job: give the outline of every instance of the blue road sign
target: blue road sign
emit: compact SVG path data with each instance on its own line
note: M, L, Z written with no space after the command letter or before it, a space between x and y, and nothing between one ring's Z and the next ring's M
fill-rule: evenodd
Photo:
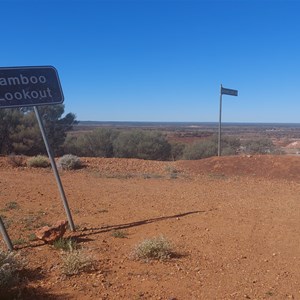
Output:
M44 66L42 67L20 67L0 68L0 108L7 108L27 106L34 106L56 104L64 103L64 98L58 75L57 70L51 66Z
M224 88L222 86L221 90L221 94L224 94L234 96L238 96L238 91L236 90Z

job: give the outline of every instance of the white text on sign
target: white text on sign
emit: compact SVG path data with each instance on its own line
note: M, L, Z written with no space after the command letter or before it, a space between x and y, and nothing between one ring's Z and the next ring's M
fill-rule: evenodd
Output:
M0 95L0 100L5 101L3 100L12 101L13 99L20 100L24 100L41 99L45 98L52 97L51 89L48 87L44 89L32 90L29 91L26 89L28 85L32 86L38 84L47 84L47 79L44 75L38 76L27 76L20 74L19 76L9 77L0 77L0 86L26 86L20 90L16 92L7 92L3 95Z

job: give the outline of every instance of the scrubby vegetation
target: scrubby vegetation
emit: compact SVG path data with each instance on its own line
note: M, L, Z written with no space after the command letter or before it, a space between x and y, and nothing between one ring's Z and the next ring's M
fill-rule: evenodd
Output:
M65 251L73 251L77 249L78 247L76 240L71 238L61 238L55 241L54 240L53 246L55 249L59 249Z
M193 160L205 158L213 156L217 156L218 152L218 136L213 136L202 141L196 142L186 146L183 153L183 158ZM238 152L240 145L240 140L235 138L229 137L224 137L221 142L222 144L222 155L234 155Z
M131 158L135 158L151 160L168 160L191 159L199 159L217 155L218 141L216 136L209 137L193 144L186 144L178 142L169 142L166 135L160 132L155 131L131 130L121 130L103 129L97 129L92 132L83 134L76 136L69 136L64 145L64 152L68 151L80 156L85 156ZM222 155L233 155L237 153L240 146L239 139L228 137L222 138Z
M46 168L50 166L50 162L48 158L48 157L42 155L39 155L32 157L27 160L27 164L29 167L38 168Z
M136 158L150 160L177 160L181 159L194 160L217 156L218 152L218 138L216 134L196 141L192 143L169 142L166 135L158 131L138 130L122 130L101 128L90 132L77 135L69 135L66 140L63 147L63 152L67 152L75 154L76 156L70 154L62 157L59 163L63 169L72 169L80 167L79 158L75 156L100 157ZM224 136L221 141L222 145L222 156L235 155L240 153L251 154L279 154L279 152L273 144L271 140L267 139L245 140L241 143L240 139L228 136Z
M70 276L75 275L81 272L87 271L93 268L93 260L88 256L81 250L73 250L71 251L65 252L62 256L62 272L66 275Z
M126 129L98 128L92 131L84 132L71 132L73 125L77 123L74 115L70 113L63 117L64 109L62 105L40 107L40 114L42 115L50 145L56 155L62 155L72 153L73 157L65 155L61 159L61 168L66 169L72 169L80 167L79 160L75 160L75 156L82 157L103 157L134 158L150 160L173 160L187 159L192 160L205 158L217 155L218 147L218 137L211 132L203 132L199 130L192 132L179 132L170 137L170 131L157 131L150 129ZM0 154L17 153L9 157L9 163L15 167L24 166L24 155L30 156L39 154L44 155L46 151L35 117L34 112L30 109L5 109L0 111ZM224 135L222 139L222 156L242 153L251 154L280 154L270 139L257 139L245 140L241 143L239 139ZM42 163L28 162L33 167L43 167ZM181 142L187 137L191 139L186 142ZM39 155L35 160L40 159Z
M80 249L75 239L73 238L60 238L53 243L53 247L58 250L62 250L63 252L61 257L62 261L61 269L63 274L70 276L78 274L82 272L91 270L94 266L94 262L90 256L86 254L84 250Z
M17 258L17 254L13 252L9 252L5 251L0 248L0 290L3 289L7 289L17 283L18 279L18 269L20 268L21 264L19 260Z
M29 156L41 154L46 154L46 151L34 112L31 108L16 108L12 109L0 109L0 154L4 154L7 155L13 153L27 155ZM50 145L55 154L62 154L62 146L66 138L67 132L71 130L74 124L76 124L75 115L71 113L66 114L63 118L64 110L64 105L52 105L50 106L43 106L39 107L39 111L42 118Z
M186 146L186 144L178 142L172 142L170 143L171 147L171 160L175 161L183 158L183 154Z
M65 155L59 159L58 164L58 166L64 170L75 170L81 168L82 166L81 160L76 156L71 154L67 154Z
M170 156L171 150L171 146L164 135L162 133L153 131L147 131L135 130L133 131L125 131L120 133L114 143L114 152L116 157L127 158L135 158L155 160L167 160Z
M256 139L254 140L247 140L243 142L242 149L243 152L249 154L276 154L278 151L275 147L271 139Z
M66 139L63 150L80 156L99 157L138 158L152 160L169 160L171 156L171 145L164 134L154 131L130 130L121 131L110 129L97 129L92 132L87 133L77 136L71 136Z
M18 155L12 154L8 156L8 163L13 167L19 167L24 166L25 162L25 157L22 155Z
M133 258L147 261L152 259L159 260L165 260L170 258L172 254L172 248L171 244L168 239L167 239L163 236L158 236L160 237L156 237L149 239L147 239L138 244L135 248L133 252Z
M79 156L98 157L114 157L114 150L113 143L120 131L109 129L100 128L94 130L94 131L78 135L78 136L69 135L66 139L64 145L64 153L71 153Z
M111 234L113 237L118 238L126 238L128 234L126 234L128 233L122 230L113 230Z

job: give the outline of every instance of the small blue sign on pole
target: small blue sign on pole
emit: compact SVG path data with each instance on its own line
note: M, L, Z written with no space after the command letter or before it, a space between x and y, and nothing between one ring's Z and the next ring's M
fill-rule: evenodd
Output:
M224 88L221 83L220 92L220 98L219 115L219 124L218 141L218 156L221 156L221 125L222 107L222 96L223 94L233 96L238 96L238 90L231 89L225 88Z
M7 68L3 67L0 68L0 108L7 108L27 106L33 106L57 104L63 104L64 98L57 71L53 66L44 66L42 67L11 67Z
M238 96L238 90L235 90L221 87L221 94L224 94L234 96Z

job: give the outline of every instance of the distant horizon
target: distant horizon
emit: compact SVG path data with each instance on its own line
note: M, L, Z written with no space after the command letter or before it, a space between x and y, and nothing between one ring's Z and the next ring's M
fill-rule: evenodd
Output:
M112 124L118 124L122 123L127 124L205 124L218 125L219 123L220 122L213 121L209 122L203 121L204 122L198 121L102 121L82 120L76 120L80 123L99 123L103 124L107 123ZM239 125L299 125L300 127L300 121L299 123L289 122L222 122L222 125L232 125L230 124Z

